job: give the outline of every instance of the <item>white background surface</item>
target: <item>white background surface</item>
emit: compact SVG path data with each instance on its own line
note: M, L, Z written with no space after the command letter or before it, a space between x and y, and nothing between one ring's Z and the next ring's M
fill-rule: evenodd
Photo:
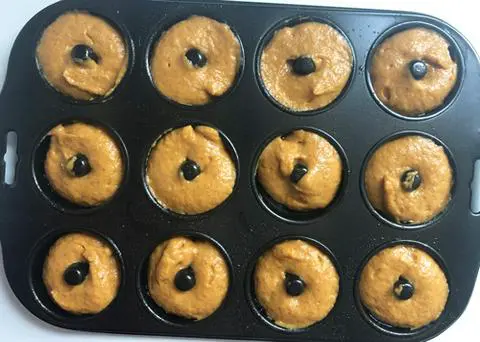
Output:
M144 341L180 341L182 339L112 335L84 333L65 330L54 327L42 322L29 313L14 296L7 282L3 268L3 261L0 255L0 309L2 313L0 321L0 341L20 341L79 342ZM279 2L303 4L349 7L393 9L421 12L436 16L448 22L462 32L478 51L480 51L480 31L476 0L458 0L454 1L436 0L405 0L401 1L369 0L293 0L289 1L275 0L266 0L262 2ZM0 85L3 85L8 58L13 41L25 23L38 11L56 1L52 0L4 0L0 14ZM470 303L462 317L448 330L434 340L435 342L478 341L478 328L480 313L480 276ZM0 137L0 142L5 140ZM8 115L7 112L0 115Z

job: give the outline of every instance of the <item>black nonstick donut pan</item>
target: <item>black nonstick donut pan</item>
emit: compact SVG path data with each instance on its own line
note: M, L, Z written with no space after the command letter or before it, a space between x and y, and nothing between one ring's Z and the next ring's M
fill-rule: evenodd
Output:
M480 261L480 219L470 211L471 185L474 163L480 156L480 106L479 85L480 65L476 54L464 37L445 22L425 15L401 12L228 2L130 1L65 0L44 9L29 21L18 36L11 51L6 80L0 98L0 135L14 130L18 137L16 176L13 184L0 186L0 234L7 278L14 292L24 306L40 319L60 327L90 331L171 336L288 341L424 341L436 336L449 327L464 311L473 289ZM303 113L291 113L270 99L257 76L259 54L275 29L307 20L317 20L330 23L340 30L351 44L355 57L351 79L341 96L325 109ZM186 218L159 208L146 191L144 176L145 159L152 145L162 133L188 123L203 123L220 129L237 166L238 180L233 193L225 203L208 213ZM455 174L455 183L451 201L443 214L426 224L414 226L394 224L375 212L364 196L362 173L371 151L382 140L407 133L431 136L446 148ZM208 16L227 23L238 36L243 47L243 63L235 85L226 95L200 107L181 106L161 96L152 84L148 69L150 50L157 37L171 25L194 14ZM35 57L36 44L44 28L61 14L71 10L84 10L109 20L124 36L129 52L128 71L117 89L107 98L87 103L73 100L58 93L46 83L39 71ZM458 83L441 109L416 119L402 117L381 106L371 88L368 74L371 51L382 39L402 28L424 26L441 32L451 42L451 52L459 67ZM306 329L287 331L276 326L264 315L252 292L251 279L256 258L274 242L287 237L300 238L320 246L332 256L340 276L340 292L334 308L324 320ZM433 255L446 272L450 288L450 295L444 312L436 322L416 331L390 327L375 320L361 304L356 293L357 280L362 265L379 247L394 244L400 241L417 245ZM219 310L205 320L195 322L170 316L153 305L145 286L145 262L156 245L176 234L211 240L225 253L232 273L229 293ZM344 165L343 180L337 197L327 209L300 216L275 204L256 183L254 173L260 151L273 137L303 127L321 133L338 148ZM125 166L125 178L118 193L108 202L97 208L82 209L65 202L55 195L45 181L42 165L48 143L45 133L57 124L74 121L94 123L110 131L121 147ZM108 308L96 315L76 316L60 310L48 297L41 278L41 268L49 246L62 234L80 231L90 232L111 243L121 266L122 280L118 295Z

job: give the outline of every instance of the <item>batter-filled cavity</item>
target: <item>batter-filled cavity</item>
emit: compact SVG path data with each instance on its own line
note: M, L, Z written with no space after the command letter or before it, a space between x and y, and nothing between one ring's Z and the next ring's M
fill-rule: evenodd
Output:
M370 74L374 90L380 101L390 109L402 115L415 117L424 115L435 110L443 105L457 82L458 67L451 43L440 34L433 30L425 28L411 28L395 34L388 38L377 47L373 56Z
M267 91L277 102L290 110L297 112L313 110L323 108L335 100L346 86L351 74L353 62L353 55L349 44L342 34L329 25L317 22L306 22L290 27L285 27L276 31L261 53L260 62L260 76Z
M241 65L241 47L237 38L228 25L206 17L198 16L193 16L174 25L162 34L154 46L150 63L150 68L153 82L159 91L165 96L179 103L187 105L202 105L210 102L214 98L224 95L234 84Z
M116 29L103 19L85 12L74 12L64 13L45 29L37 47L36 54L39 66L44 77L51 85L59 91L76 99L85 100L90 100L94 98L107 96L114 90L124 76L128 60L128 54L124 39Z
M158 203L165 208L177 213L191 215L204 213L215 208L227 199L233 191L236 179L236 169L235 164L220 135L216 129L205 126L185 126L171 131L163 135L152 148L147 161L146 182L150 192Z
M124 163L120 149L116 142L107 131L99 127L78 122L70 124L56 126L48 133L50 143L44 163L45 174L50 185L57 194L74 204L85 207L97 206L111 199L120 186L124 172Z
M374 208L387 218L402 224L419 224L430 221L444 210L450 199L453 182L453 173L449 159L443 148L431 139L417 135L411 135L398 138L388 142L378 148L373 154L366 167L364 183L368 199Z
M341 183L343 166L341 158L335 147L325 138L314 132L300 129L283 136L276 137L267 145L260 155L256 172L256 176L260 185L273 200L291 210L303 212L327 207L335 197Z
M416 246L399 244L393 247L385 248L372 257L367 263L361 273L359 284L359 293L362 304L380 321L394 327L412 329L417 329L427 325L436 320L442 313L446 304L449 292L449 287L444 272L434 259L427 253Z
M188 319L201 320L209 316L219 308L228 292L229 284L229 269L221 251L210 242L196 240L186 237L175 237L159 245L150 256L148 271L148 283L149 293L155 303L168 313Z
M60 237L50 249L43 268L43 278L48 294L59 307L73 314L95 314L105 309L117 295L121 276L118 262L110 245L90 235L81 233L72 233Z
M339 276L329 256L313 245L303 240L288 240L277 244L267 251L258 259L254 273L255 296L265 311L268 318L281 327L289 329L298 329L305 328L324 319L332 309L337 299L339 288Z

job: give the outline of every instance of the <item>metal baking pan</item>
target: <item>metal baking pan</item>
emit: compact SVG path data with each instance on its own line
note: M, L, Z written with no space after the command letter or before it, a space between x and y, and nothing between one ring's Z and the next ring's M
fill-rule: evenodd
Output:
M6 80L0 99L0 135L14 130L18 136L18 161L15 183L0 187L0 204L3 214L0 218L0 235L7 278L15 294L26 308L42 320L61 327L89 331L170 336L288 341L424 341L436 336L449 327L464 311L473 289L480 260L480 221L470 210L470 186L474 162L479 157L480 99L478 92L480 65L476 54L464 37L445 22L425 15L404 12L228 2L164 1L120 1L66 0L48 7L33 17L18 35L11 52ZM351 80L341 96L329 108L304 114L291 113L275 103L266 95L257 73L259 53L276 28L308 18L333 23L351 43L355 57ZM200 122L218 128L231 142L238 167L239 176L234 192L225 204L206 214L187 218L159 209L149 196L144 183L145 158L156 137L173 127ZM433 136L447 148L454 166L455 187L448 208L440 217L426 224L412 227L393 224L379 217L364 197L362 174L367 155L380 140L407 131ZM207 106L195 107L180 106L159 95L149 77L148 64L152 40L172 24L193 14L208 16L227 23L240 38L244 54L242 70L232 91ZM105 18L115 25L124 36L128 47L130 61L126 75L115 91L108 98L88 103L74 101L56 92L42 78L35 60L35 47L42 32L58 15L71 10L84 10ZM379 104L373 92L368 75L370 52L385 35L409 25L423 25L441 31L453 44L460 72L457 86L443 108L420 119L399 117ZM288 236L295 236L317 243L333 255L340 277L340 293L334 308L324 320L306 329L291 332L277 327L265 317L252 292L251 275L256 258L273 242ZM362 308L356 293L356 283L361 266L377 247L407 240L433 252L448 275L450 295L444 312L436 322L419 330L409 331L381 325ZM307 215L296 215L274 206L257 187L254 174L259 152L271 138L300 127L322 132L340 148L345 168L341 190L330 208ZM173 235L183 234L212 239L227 254L232 270L229 293L220 309L207 319L196 322L175 319L153 307L145 288L145 262L156 245ZM119 142L125 160L126 176L117 195L106 204L94 209L80 209L56 197L45 182L42 165L45 154L45 135L55 124L76 121L92 122L108 129ZM59 235L74 231L94 232L112 244L121 263L122 281L118 295L109 307L97 315L75 316L60 310L48 297L41 278L41 269L47 250Z

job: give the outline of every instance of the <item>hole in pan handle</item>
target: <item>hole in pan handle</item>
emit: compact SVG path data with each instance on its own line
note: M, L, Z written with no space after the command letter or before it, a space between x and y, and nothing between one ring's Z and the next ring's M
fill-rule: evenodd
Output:
M15 131L9 131L6 135L6 146L5 153L3 157L4 165L4 178L3 180L4 184L11 186L15 183L16 166L18 161L17 150L17 146L18 140L17 135Z
M480 159L479 159L474 162L473 176L471 184L471 200L470 209L472 213L476 214L480 214Z

